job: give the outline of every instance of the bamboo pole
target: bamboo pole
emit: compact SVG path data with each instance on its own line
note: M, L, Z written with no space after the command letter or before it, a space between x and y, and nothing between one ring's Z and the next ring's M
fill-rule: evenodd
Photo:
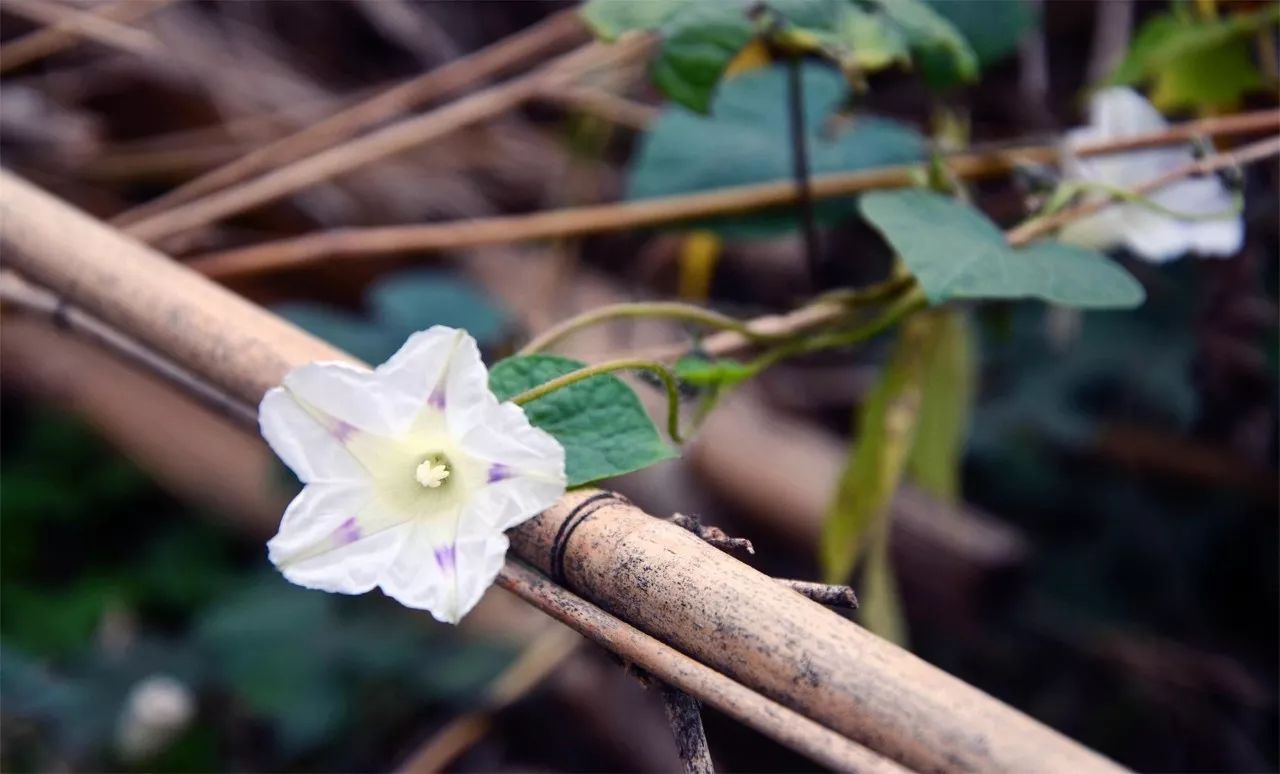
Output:
M596 502L597 511L578 509L594 492L578 490L567 494L555 506L511 531L514 553L542 570L556 574L618 618L647 633L655 646L664 642L731 680L909 767L926 770L954 770L1071 772L1116 770L1115 764L786 588L706 544L687 531L610 497ZM0 172L0 238L6 261L17 270L244 401L255 402L293 367L323 358L351 361L350 357L8 173ZM534 575L514 579L511 561L501 577L505 587L538 586L546 593L549 581Z

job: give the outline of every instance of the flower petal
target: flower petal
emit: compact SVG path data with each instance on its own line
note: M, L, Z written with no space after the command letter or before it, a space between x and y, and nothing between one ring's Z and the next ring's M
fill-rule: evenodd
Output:
M1167 128L1165 118L1143 97L1132 89L1116 87L1098 91L1090 102L1091 125L1067 133L1063 170L1067 178L1089 180L1121 188L1130 188L1165 174L1195 159L1191 144L1103 155L1083 160L1070 151L1086 143L1125 137ZM1224 257L1238 252L1243 242L1243 222L1239 216L1208 220L1195 220L1172 217L1137 204L1117 205L1064 227L1059 235L1063 241L1099 250L1121 244L1148 261L1165 262L1191 251ZM1215 177L1180 181L1153 194L1151 200L1175 212L1210 217L1229 213L1234 203L1230 194Z
M437 408L443 408L446 396L442 379L449 364L463 341L469 341L474 349L474 340L465 331L438 325L411 335L397 352L374 371L379 379L410 403L414 417L425 403L435 403ZM483 388L487 390L487 375L482 381Z
M314 362L295 369L286 376L283 386L309 410L342 425L383 437L391 437L402 433L413 420L422 403L392 386L376 372L339 362Z
M273 450L303 482L330 481L359 481L368 477L365 471L334 433L305 410L286 389L276 387L266 393L259 407L259 421L261 433Z
M502 564L508 545L506 536L473 523L468 531L460 534L456 531L462 523L455 519L434 518L415 522L410 536L379 582L384 592L406 606L429 611L438 621L455 624L475 605L496 576Z
M310 588L342 593L356 594L368 591L378 584L384 570L393 560L408 537L410 523L389 516L378 507L372 489L364 485L328 484L311 484L304 488L286 510L278 533L268 544L268 557L291 582Z

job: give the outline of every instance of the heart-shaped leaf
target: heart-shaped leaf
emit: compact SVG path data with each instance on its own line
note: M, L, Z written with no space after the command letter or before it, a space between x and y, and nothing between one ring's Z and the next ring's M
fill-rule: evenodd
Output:
M936 304L954 298L988 299L1036 298L1063 305L1090 308L1131 308L1141 303L1145 296L1142 286L1121 266L1098 253L1054 242L1045 242L1021 249L1010 248L1002 232L980 212L949 198L923 190L874 192L861 197L860 209L865 218L884 236L919 281L929 299Z
M523 408L531 423L553 435L565 449L568 486L576 487L644 468L678 455L661 438L651 419L630 387L612 374L603 374L590 377L525 404ZM507 400L527 390L584 367L584 363L564 357L540 354L507 358L494 365L490 372L490 386L499 399Z
M705 191L723 187L789 179L793 173L786 112L787 75L781 66L743 74L725 83L717 94L711 116L701 116L675 105L666 109L645 136L630 168L626 198L639 199ZM925 156L925 142L914 130L890 120L861 116L842 123L828 120L845 93L844 79L828 67L809 63L802 70L805 123L811 170L816 174L838 172L919 161ZM749 236L788 230L796 225L793 215L776 212L719 219L708 225L726 236ZM821 220L836 220L852 211L848 200L821 203L814 209Z

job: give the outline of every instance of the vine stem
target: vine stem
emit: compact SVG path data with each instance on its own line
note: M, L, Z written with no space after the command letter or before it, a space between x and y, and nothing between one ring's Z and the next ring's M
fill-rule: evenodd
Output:
M646 227L794 203L797 189L793 180L785 180L654 199L542 211L528 215L505 216L441 223L329 230L200 256L187 265L209 277L226 278L257 274L341 257L350 258L414 251L455 249ZM1180 143L1196 137L1253 134L1280 129L1280 110L1266 110L1187 122L1158 131L1077 147L1076 154L1087 157ZM948 167L958 178L977 179L1004 175L1028 163L1055 163L1061 152L1056 144L954 154L947 158ZM916 185L919 177L919 163L812 177L811 186L814 200L850 195L868 190Z
M735 318L695 305L678 302L633 302L605 305L568 319L550 328L530 341L518 351L517 355L528 355L544 350L578 331L602 322L615 319L641 317L676 319L700 324L716 329L736 332L752 341L766 341L777 338L766 333L756 332L747 324Z
M849 330L824 332L791 341L761 355L749 365L754 375L788 358L823 350L851 346L870 339L895 325L908 316L926 307L929 303L922 290L917 285L888 307L881 315L862 325Z
M555 391L592 377L623 370L637 370L653 374L661 380L666 390L668 407L667 418L668 433L675 443L684 443L679 428L679 389L676 379L667 366L655 360L632 358L625 358L584 367L560 376L520 393L512 398L511 402L521 406L545 396Z
M1185 178L1213 173L1222 169L1241 166L1280 154L1280 136L1275 136L1233 150L1189 162L1128 190L1125 196L1113 196L1080 204L1049 216L1033 217L1007 233L1007 239L1011 245L1023 245L1047 235L1068 224L1098 212L1115 203L1117 198L1126 199L1144 196Z

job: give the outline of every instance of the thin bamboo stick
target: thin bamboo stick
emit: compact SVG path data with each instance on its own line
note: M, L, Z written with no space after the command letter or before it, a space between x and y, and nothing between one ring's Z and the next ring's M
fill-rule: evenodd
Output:
M381 122L391 119L426 103L453 95L550 51L582 42L587 34L574 9L567 9L496 43L391 87L287 136L251 151L172 190L153 200L113 218L112 224L127 226L149 219L213 191L239 182L261 172L288 164L323 150Z
M64 18L57 22L0 46L0 74L49 56L73 45L83 38L76 29L75 19ZM94 8L90 13L118 23L124 23L142 18L170 4L174 0L118 0Z
M123 230L130 235L145 241L155 241L248 210L419 145L435 140L468 126L504 113L538 96L548 84L574 77L578 71L591 65L598 59L615 57L628 51L642 52L644 40L637 40L620 52L596 43L590 43L532 71L466 96L420 115L404 119L352 140L306 157L230 188L224 189L133 223Z
M709 546L690 533L619 500L602 500L593 514L578 509L594 492L569 492L555 506L511 531L515 554L547 572L562 570L566 581L623 620L650 635L646 648L661 646L660 640L691 657L688 666L716 672L796 713L778 723L779 732L820 733L800 719L800 714L915 769L1074 772L1116 770L1111 762L862 629ZM290 369L312 360L352 358L5 172L0 172L0 237L6 259L15 269L243 400L254 403ZM500 580L508 588L562 597L554 606L569 620L585 619L591 611L543 577L516 574L510 561ZM711 700L710 696L680 682L671 661L647 656L665 681Z
M50 27L66 31L110 47L131 53L144 55L155 54L164 48L150 33L124 25L112 19L110 15L83 11L57 3L34 0L5 0L4 10Z
M221 278L266 272L333 258L353 258L417 251L451 250L504 243L606 232L688 221L788 204L794 200L795 184L789 180L727 188L684 195L453 222L365 228L336 229L205 255L190 262L191 266L207 276ZM1193 137L1253 134L1280 129L1280 110L1269 110L1188 122L1165 130L1083 146L1076 151L1083 156L1100 155L1184 142ZM957 154L947 159L950 170L960 178L979 179L1005 175L1026 163L1049 163L1057 160L1060 151L1055 145ZM910 186L917 180L920 165L901 165L854 172L815 176L810 183L815 200L855 194L866 190Z

